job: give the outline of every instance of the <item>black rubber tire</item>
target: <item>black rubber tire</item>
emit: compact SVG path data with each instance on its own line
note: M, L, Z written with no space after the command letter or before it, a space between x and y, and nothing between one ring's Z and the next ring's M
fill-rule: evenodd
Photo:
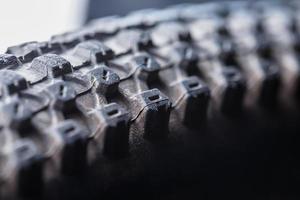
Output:
M253 198L282 196L287 197L298 197L298 187L291 187L286 183L299 182L298 177L292 174L299 173L298 164L299 100L300 83L299 50L300 17L297 3L243 2L187 4L170 7L162 10L142 10L120 17L110 17L99 19L76 31L54 36L48 42L30 42L8 48L6 53L0 56L0 199L60 199L141 198L145 199L162 198L171 199L193 197L213 199L223 197Z

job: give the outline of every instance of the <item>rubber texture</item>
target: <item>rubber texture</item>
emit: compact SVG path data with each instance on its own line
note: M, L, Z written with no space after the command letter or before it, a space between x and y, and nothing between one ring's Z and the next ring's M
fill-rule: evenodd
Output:
M273 156L289 144L290 135L299 132L299 98L300 84L299 49L300 17L297 3L243 2L230 2L226 3L192 4L179 5L160 10L149 9L135 12L123 17L114 16L96 20L76 31L54 36L48 42L30 42L8 48L6 53L0 55L0 131L0 199L76 199L123 198L150 198L161 192L195 183L202 189L197 194L202 197L216 197L215 191L220 194L239 195L224 185L240 186L244 184L241 194L248 194L255 181L250 177L254 174L264 179L265 171L257 166L263 163L270 167L274 164ZM258 186L251 195L273 195L268 189L261 191ZM275 160L286 159L276 155ZM283 141L281 133L285 133Z

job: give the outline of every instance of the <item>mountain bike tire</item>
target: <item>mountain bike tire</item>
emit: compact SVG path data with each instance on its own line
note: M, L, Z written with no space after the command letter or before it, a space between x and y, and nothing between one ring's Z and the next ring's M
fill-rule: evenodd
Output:
M230 196L247 198L282 195L286 197L297 195L297 189L283 184L298 181L297 176L281 173L286 170L292 170L292 174L298 171L290 165L297 166L297 135L299 129L300 71L299 60L300 6L296 3L267 2L237 2L178 5L159 10L150 9L133 12L126 16L114 16L98 19L75 31L54 36L47 42L29 42L8 48L6 53L0 55L0 195L1 199L87 199L140 198L149 199L163 197L172 198L172 194L178 194L178 198L194 195L207 199ZM178 192L179 188L186 188L188 194Z

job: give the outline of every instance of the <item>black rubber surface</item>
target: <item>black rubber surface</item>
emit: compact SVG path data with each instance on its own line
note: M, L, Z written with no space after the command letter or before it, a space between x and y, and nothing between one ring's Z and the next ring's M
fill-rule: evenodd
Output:
M299 45L300 21L297 2L284 3L264 2L227 2L229 3L185 4L158 10L144 10L134 12L126 16L101 18L76 31L54 36L48 42L30 42L8 48L6 54L0 54L0 199L175 199L192 198L215 199L225 198L254 199L298 199L299 173L298 151L299 135L299 91L300 86Z

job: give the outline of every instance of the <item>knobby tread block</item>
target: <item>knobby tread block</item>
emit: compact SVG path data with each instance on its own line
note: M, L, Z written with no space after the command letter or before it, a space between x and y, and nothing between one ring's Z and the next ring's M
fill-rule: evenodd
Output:
M191 136L185 132L210 133L210 129L226 124L223 120L236 120L237 124L249 113L262 113L277 110L278 106L288 113L299 107L300 75L299 50L300 20L300 7L297 3L243 2L226 2L228 3L188 4L174 6L160 10L152 9L137 11L122 17L114 16L96 20L76 31L54 36L47 42L30 42L8 48L6 53L0 56L0 198L9 199L21 198L34 199L47 198L49 186L53 181L71 178L79 179L91 170L94 162L101 162L97 173L103 180L99 187L108 188L107 184L116 183L110 179L130 180L141 172L138 167L156 167L147 162L147 155L156 163L155 157L158 150L164 157L168 152L173 156L187 148L184 143L195 143L186 138ZM118 169L124 161L124 173L116 172L121 176L116 178L113 170ZM184 137L177 134L182 130ZM159 147L162 143L164 148Z

